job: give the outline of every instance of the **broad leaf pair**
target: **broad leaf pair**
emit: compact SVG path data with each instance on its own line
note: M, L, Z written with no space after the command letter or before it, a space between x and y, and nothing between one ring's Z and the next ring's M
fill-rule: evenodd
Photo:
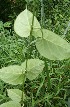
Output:
M61 60L65 59L70 58L70 44L65 40L56 34L51 31L50 31L46 29L41 29L41 27L38 21L34 15L33 33L33 36L38 39L37 40L36 45L36 46L41 55L45 57L46 58L50 59L51 60ZM17 34L22 37L28 37L30 34L32 22L33 14L29 11L26 9L24 11L19 14L16 20L14 25L14 29ZM39 40L37 37L41 37L40 38Z
M8 93L9 99L10 97L12 101L7 102L0 105L0 107L21 107L21 103L20 105L22 95L22 91L18 89L8 89ZM25 94L23 92L23 100L25 100Z
M25 75L26 65L26 61L22 63L21 66L15 65L10 66L2 68L1 70L0 68L0 80L1 78L4 82L15 85L22 84L23 82L24 80L25 82L24 73ZM42 71L44 67L44 62L42 60L36 59L29 59L27 62L27 69L26 78L30 79L31 80L35 79Z
M0 68L0 77L4 82L15 85L22 84L24 80L25 83L25 79L24 76L26 68L26 61L22 63L21 66L15 65L10 66L2 68L1 70ZM42 71L44 67L44 62L42 60L36 59L29 59L27 62L27 67L26 78L30 79L31 80L35 79ZM20 101L21 103L22 94L23 92L23 100L25 100L25 96L24 92L20 91L22 90L16 89L8 89L7 92L8 90L8 95L11 99L13 101L10 101L6 103L1 104L0 107L21 107Z

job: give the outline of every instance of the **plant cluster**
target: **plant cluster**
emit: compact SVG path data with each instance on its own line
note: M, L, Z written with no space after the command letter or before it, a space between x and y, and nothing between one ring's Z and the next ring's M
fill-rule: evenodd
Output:
M44 10L43 11L43 6L42 4L41 17L41 26L35 15L35 11L36 9L35 4L38 2L35 0L36 1L30 0L26 0L27 3L32 2L33 2L34 9L33 7L33 13L28 10L28 7L26 7L26 9L19 14L15 21L14 25L14 29L16 33L20 36L21 40L24 40L29 43L26 45L23 44L24 41L22 41L21 47L25 46L23 50L25 50L22 55L18 55L20 56L22 61L21 62L23 63L18 63L19 65L16 64L1 68L0 71L0 79L4 81L4 82L8 84L12 84L14 87L13 89L7 89L6 91L9 98L6 103L0 105L0 107L26 107L24 106L31 107L38 107L36 106L43 107L41 106L48 107L63 107L61 106L67 107L67 104L69 107L69 97L70 93L68 93L68 90L70 90L70 86L69 85L70 81L69 77L70 73L69 74L70 68L70 44L63 38L51 31L46 29L43 24L44 18L42 15ZM3 29L1 25L1 37L2 35L2 30L8 25L1 23L2 24L3 24ZM67 98L68 102L65 102ZM19 51L21 50L22 52L22 47ZM24 58L25 59L23 61L22 58ZM13 41L10 38L11 42ZM4 38L2 39L5 39L5 35ZM18 88L15 87L16 85ZM29 85L30 83L31 87ZM30 91L30 92L28 91L29 89ZM13 33L15 36L14 32Z

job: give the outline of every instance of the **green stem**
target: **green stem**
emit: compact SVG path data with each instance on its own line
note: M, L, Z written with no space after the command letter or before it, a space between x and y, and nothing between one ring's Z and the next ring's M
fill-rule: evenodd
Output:
M47 65L46 59L44 59L45 63L45 70L47 74L47 82L48 80L47 84L48 88L46 89L49 91L51 87L50 77L48 67L48 63Z
M28 62L28 57L29 55L28 55L28 51L30 51L30 53L32 52L32 49L31 48L32 48L31 43L32 42L32 32L33 32L34 16L35 15L35 0L34 0L33 5L34 5L34 8L33 8L33 17L32 17L31 31L30 31L30 42L29 42L29 46L27 52L26 52L26 69L25 69L25 74L23 74L23 72L22 72L22 75L24 75L24 77L23 77L23 83L22 86L23 86L23 90L22 90L22 97L21 97L21 107L23 107L23 105L24 103L23 103L24 102L24 84L25 84L25 80L26 80L26 73L27 73L27 62ZM33 105L33 102L32 105ZM28 4L27 5L28 5ZM31 55L31 54L30 54ZM32 101L33 101L33 100ZM34 106L33 107L34 107Z
M44 7L44 0L41 0L41 24L42 28L45 27L45 20Z
M34 8L33 9L33 14L31 27L30 36L30 44L31 44L32 41L32 34L33 30L34 20L35 11L35 7L36 1L34 0L33 3ZM32 107L34 107L34 103L33 96L33 92L32 94ZM32 46L33 45L31 45L30 46L30 56L31 58Z
M33 38L32 39L33 36L32 35L33 29L34 21L35 9L35 1L33 1L33 7L34 5L33 10L33 15L32 20L30 33L30 37L28 38L30 38L29 47L30 57L31 59L32 47L31 43Z
M41 28L42 38L43 40L43 30L42 30L45 26L45 19L44 15L45 17L44 12L44 0L41 0Z
M26 66L25 73L24 75L22 71L23 79L23 85L22 83L23 88L22 92L21 103L21 107L23 107L24 101L24 86L26 78L27 68L27 63L28 59L26 59Z
M31 27L30 36L32 36L33 28L34 20L35 10L35 6L34 6L33 10L33 14ZM36 5L34 3L32 4Z
M43 39L43 30L42 30L45 26L45 17L44 12L45 14L44 9L44 0L41 0L41 27L42 37ZM48 65L46 61L46 58L44 59L45 63L45 69L47 73L47 77L48 81L47 86L48 84L48 89L49 91L51 87L50 78L48 67Z
M33 27L34 21L35 8L35 3L34 5L35 1L34 0L34 3L32 4L34 4L33 13L32 21L30 34L30 40L28 50L26 54L26 66L25 73L24 75L22 71L22 73L24 76L23 85L22 83L23 87L22 96L21 103L21 107L23 106L23 105L24 97L23 99L24 95L24 85L26 77L27 69L28 55L29 57L28 52L29 50L30 52L31 53L32 51L31 47L32 48L31 44L32 38ZM31 55L31 54L30 54L30 55Z
M23 79L23 85L22 83L23 88L22 92L21 103L21 107L23 107L24 101L24 87L25 79L26 77L24 73L23 75L23 71L22 74L23 76L24 74Z
M30 36L31 38L32 36L33 29L34 21L35 9L36 1L35 0L33 2L33 7L34 5L33 10L33 14L31 27Z
M33 97L33 92L32 95L32 102L31 106L34 107L35 103Z

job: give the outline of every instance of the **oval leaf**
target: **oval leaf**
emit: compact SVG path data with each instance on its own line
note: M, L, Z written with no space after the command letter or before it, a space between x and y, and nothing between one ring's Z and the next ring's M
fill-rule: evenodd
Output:
M15 85L20 84L24 83L23 82L24 75L22 73L23 71L20 66L16 65L12 65L12 66L5 67L1 69L0 70L0 77L4 82Z
M42 60L36 59L29 59L27 62L27 74L26 75L29 80L32 80L36 78L42 71L44 67L44 62ZM26 69L26 60L24 63L23 62L21 66Z
M36 46L40 54L46 58L47 58L51 60L61 60L66 59L70 57L70 44L65 40L56 34L48 30L44 29L43 30L43 38L38 39L36 43ZM40 36L42 36L41 34Z
M17 102L16 104L14 101L9 101L9 102L1 104L0 107L21 107L20 103Z
M15 21L14 25L14 29L17 34L22 37L28 37L30 35L31 27L32 23L33 15L29 10L25 9L24 11L19 14ZM37 29L41 28L39 23L36 18L35 16L34 18L34 22L33 29Z
M16 102L20 102L21 100L22 95L22 91L18 89L8 89L7 92L8 90L8 95L12 100ZM25 95L23 91L23 101L25 99Z

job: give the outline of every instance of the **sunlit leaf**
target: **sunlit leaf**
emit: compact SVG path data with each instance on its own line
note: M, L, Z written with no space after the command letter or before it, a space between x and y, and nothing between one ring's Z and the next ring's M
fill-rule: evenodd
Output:
M50 59L51 60L61 60L66 59L70 57L70 44L65 40L56 34L48 30L44 29L43 28L43 38L39 38L36 43L36 46L40 54L46 58ZM42 34L40 35L41 37L42 35Z
M27 74L26 75L28 79L32 80L36 78L42 71L44 67L44 62L42 60L36 59L29 59L27 62ZM24 66L26 70L26 60L24 63L23 62L21 66L24 68Z
M16 65L12 65L12 66L5 67L1 69L0 70L0 80L1 78L4 82L15 85L20 84L22 84L24 76L22 73L23 71L20 66Z
M20 103L17 102L16 104L15 101L9 101L9 102L1 104L0 107L21 107Z
M31 27L32 23L33 15L29 10L26 9L18 15L15 21L14 25L14 29L17 34L22 37L28 37L30 35ZM40 27L41 28L39 23L36 18L35 16L34 18L34 22L33 29L37 29L37 31Z
M7 92L8 90L8 95L12 100L16 102L20 102L21 100L22 95L22 91L18 89L8 89ZM25 95L23 91L23 101L25 99Z

